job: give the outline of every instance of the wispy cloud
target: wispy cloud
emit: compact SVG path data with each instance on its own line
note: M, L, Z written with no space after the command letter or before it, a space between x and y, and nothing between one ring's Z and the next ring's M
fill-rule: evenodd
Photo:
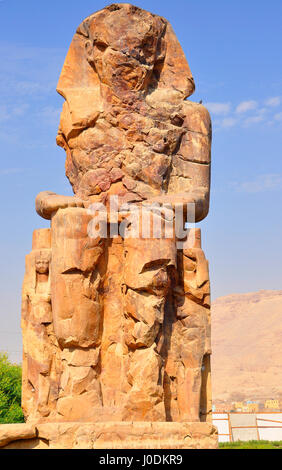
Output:
M29 81L21 81L15 82L13 83L13 87L15 91L18 95L23 95L27 96L38 95L53 93L55 92L56 84L56 82L54 81L50 83L46 84L46 83L35 82L31 80Z
M263 112L259 112L257 115L249 117L244 120L243 124L245 127L249 126L253 124L259 123L263 121L264 121L265 117Z
M282 112L281 112L279 113L278 113L274 115L274 119L277 121L282 121Z
M22 96L48 94L52 91L55 93L56 84L60 73L66 51L59 49L45 48L30 46L25 46L21 44L16 44L0 41L1 68L0 75L0 93L4 96L12 94L14 99L16 95Z
M244 101L239 104L236 108L236 113L241 114L241 113L245 113L251 110L253 110L257 108L258 104L257 102L253 100L248 100L250 101Z
M5 169L0 169L0 176L5 176L21 173L25 170L21 168L7 168Z
M276 107L280 105L282 101L281 102L281 97L277 96L275 97L270 98L265 101L265 105L268 106L272 107Z
M230 118L225 118L221 121L221 125L223 128L227 128L234 127L236 125L237 121L235 118L229 117Z
M0 108L0 122L7 121L5 120L9 119L9 114L6 106L5 105L1 105Z
M61 112L61 109L56 108L52 106L46 106L48 107L44 107L38 114L38 117L43 118L43 119L45 122L54 126L58 126L60 116Z
M13 107L12 110L12 115L15 116L23 116L29 108L29 104L27 103L23 103Z
M22 103L14 106L2 105L0 107L0 122L3 122L8 120L19 116L23 116L29 107L30 106L26 103Z
M249 193L256 193L260 192L277 190L282 189L282 174L263 174L259 175L252 180L241 182L232 183L232 186L235 187L237 191Z
M225 115L229 113L231 109L231 103L229 102L225 103L213 102L208 102L210 103L206 103L205 105L210 112L217 115Z
M26 46L22 44L16 44L6 41L0 41L1 66L0 71L0 138L1 144L14 148L28 149L45 146L47 141L42 142L42 134L50 133L51 126L54 134L59 121L60 108L62 99L56 92L56 86L67 50L62 49L31 46Z
M260 124L271 125L271 126L276 125L282 121L282 113L277 108L282 102L279 97L272 97L260 102L253 100L243 101L233 107L231 102L211 102L204 104L215 117L213 123L216 129L227 129L232 128L235 126L248 127ZM274 114L274 107L276 112Z

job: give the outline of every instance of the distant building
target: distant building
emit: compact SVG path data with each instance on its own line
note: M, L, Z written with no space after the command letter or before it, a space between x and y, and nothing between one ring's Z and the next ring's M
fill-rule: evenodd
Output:
M233 407L235 411L242 411L242 409L244 405L244 403L242 402L235 402L234 404L233 402Z
M213 407L215 408L214 412L219 413L223 413L230 412L232 408L232 405L230 404L225 403L222 403L218 404L214 404Z
M235 412L240 412L255 413L259 411L259 402L249 400L245 402L247 403L241 402L237 402L233 403L233 408Z
M251 403L247 403L246 407L247 409L246 411L251 413L255 413L259 411L259 404L254 402L249 402Z
M274 400L275 399L268 399L270 400L266 400L264 404L265 409L279 409L279 401L278 399Z

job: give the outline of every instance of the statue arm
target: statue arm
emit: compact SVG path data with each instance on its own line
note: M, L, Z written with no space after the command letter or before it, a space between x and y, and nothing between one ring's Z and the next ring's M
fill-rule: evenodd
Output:
M183 126L185 131L182 137L181 143L177 154L173 156L172 163L172 167L168 192L174 198L176 203L178 200L184 204L189 203L194 203L195 207L196 223L202 220L207 216L209 209L210 187L211 138L212 140L211 120L208 112L206 108L200 104L194 103L189 101L185 101L183 106L185 115Z
M82 200L75 196L66 196L58 195L55 193L49 191L45 191L38 194L35 201L36 211L39 215L45 219L50 220L52 216L57 210L61 208L74 207L84 207Z

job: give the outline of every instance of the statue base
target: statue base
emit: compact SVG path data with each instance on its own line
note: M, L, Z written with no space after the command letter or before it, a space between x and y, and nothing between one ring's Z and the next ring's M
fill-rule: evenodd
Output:
M0 447L7 449L216 449L218 445L218 437L217 430L212 424L204 422L185 423L179 422L115 422L93 423L66 422L62 423L30 424L22 424L0 425Z

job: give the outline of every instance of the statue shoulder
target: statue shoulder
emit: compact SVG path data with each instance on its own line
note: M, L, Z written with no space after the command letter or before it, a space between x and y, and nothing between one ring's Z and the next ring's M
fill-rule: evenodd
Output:
M187 100L183 102L184 126L189 130L193 132L197 132L206 135L211 135L212 131L211 120L209 112L201 103L197 103Z

